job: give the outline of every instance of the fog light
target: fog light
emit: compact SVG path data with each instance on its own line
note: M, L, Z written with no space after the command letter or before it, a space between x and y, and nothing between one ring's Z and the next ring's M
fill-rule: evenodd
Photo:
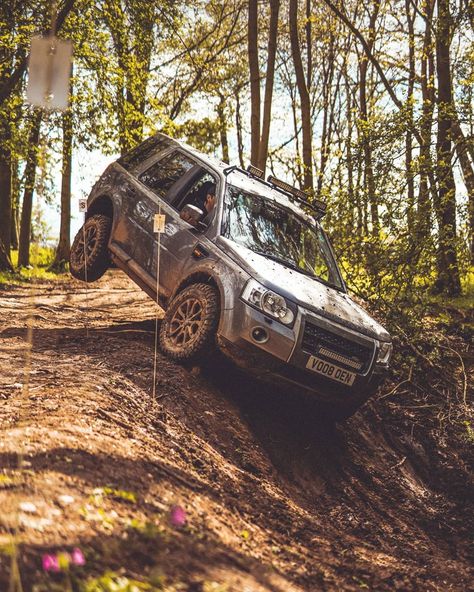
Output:
M254 327L251 332L252 339L256 342L259 343L264 343L268 341L269 337L268 333L266 329L262 327Z

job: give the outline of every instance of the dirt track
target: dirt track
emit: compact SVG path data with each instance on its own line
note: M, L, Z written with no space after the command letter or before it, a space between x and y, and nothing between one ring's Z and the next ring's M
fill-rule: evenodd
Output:
M461 427L447 422L444 404L434 392L425 396L403 387L390 396L394 383L388 383L377 398L343 426L322 425L308 407L257 383L222 361L214 368L187 368L172 364L159 354L155 402L152 397L155 304L115 269L86 291L83 284L66 281L0 289L0 419L2 428L0 490L0 590L7 590L10 559L7 535L16 522L18 502L32 501L35 511L20 513L20 565L25 591L37 584L47 591L55 577L41 572L41 554L78 546L85 552L87 563L77 574L84 579L111 569L136 579L157 577L168 585L182 581L182 590L273 591L279 592L331 590L468 590L472 579L473 488L467 460L474 444L461 436ZM23 396L27 307L36 301L29 396ZM174 503L186 508L187 525L181 529L170 527L165 518ZM17 470L17 451L24 453L24 469Z

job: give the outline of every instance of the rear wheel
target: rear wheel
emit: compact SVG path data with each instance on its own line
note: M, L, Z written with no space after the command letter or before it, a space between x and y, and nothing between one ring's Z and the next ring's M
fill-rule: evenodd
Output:
M112 223L111 219L107 216L101 214L97 214L90 217L76 235L70 253L70 272L74 277L83 281L92 282L100 278L105 272L110 264L110 255L107 247L111 229Z
M159 342L161 350L170 358L177 361L195 360L204 357L215 349L215 336L218 319L218 293L214 287L206 284L194 284L187 287L172 300L166 312L160 327Z

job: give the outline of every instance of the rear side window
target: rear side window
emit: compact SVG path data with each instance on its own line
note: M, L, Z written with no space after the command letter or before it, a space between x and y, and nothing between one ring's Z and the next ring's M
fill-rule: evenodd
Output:
M169 145L166 140L158 136L152 136L140 144L135 148L120 158L118 162L121 166L128 170L133 169L143 163L152 153L161 151Z
M143 183L157 195L162 198L164 198L173 185L187 172L196 164L184 155L178 152L174 152L154 164L139 176L139 180Z

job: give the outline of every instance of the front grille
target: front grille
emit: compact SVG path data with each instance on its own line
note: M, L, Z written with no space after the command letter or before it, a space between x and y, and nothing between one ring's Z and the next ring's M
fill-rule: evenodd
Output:
M326 359L353 371L364 372L368 369L370 363L373 355L373 347L365 346L335 334L306 320L302 342L302 349L307 353Z

